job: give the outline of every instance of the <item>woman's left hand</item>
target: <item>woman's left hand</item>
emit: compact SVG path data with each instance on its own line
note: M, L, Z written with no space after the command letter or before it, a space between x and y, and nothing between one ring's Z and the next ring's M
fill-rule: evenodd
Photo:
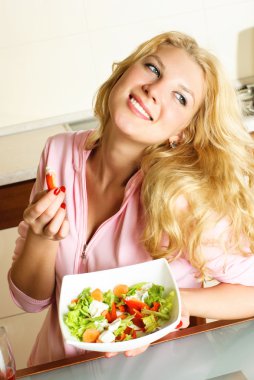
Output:
M180 288L181 304L181 320L179 324L176 328L176 329L180 329L186 328L189 326L190 322L190 314L186 306L185 299L185 293Z

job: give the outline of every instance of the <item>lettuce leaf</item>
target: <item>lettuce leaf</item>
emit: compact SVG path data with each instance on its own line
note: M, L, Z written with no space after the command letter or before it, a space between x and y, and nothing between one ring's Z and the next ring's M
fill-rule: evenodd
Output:
M145 303L147 303L149 307L151 307L155 301L161 303L162 298L163 300L164 287L160 285L152 284L152 285L148 290L148 295L145 299Z
M146 333L151 333L156 330L156 329L158 326L155 316L152 314L146 317L143 317L142 319L145 325L145 329Z
M131 295L135 294L136 291L141 289L144 284L145 286L146 282L141 282L129 287L129 290L127 294L125 295L128 296L133 296Z
M118 297L115 296L112 290L109 290L103 293L103 302L109 305L110 309L111 307L113 302L116 303L119 301Z
M123 333L124 331L132 322L131 322L133 318L133 316L131 315L127 317L126 318L121 320L121 323L119 327L114 331L114 335L116 336L121 335L122 331Z
M160 307L158 311L149 310L143 309L142 311L142 315L153 316L157 324L156 328L157 327L160 327L165 324L165 322L170 320L171 314L175 299L175 291L173 290L169 292L169 293L165 298L161 298L158 302L160 302ZM145 323L144 319L147 317L142 317L144 323Z

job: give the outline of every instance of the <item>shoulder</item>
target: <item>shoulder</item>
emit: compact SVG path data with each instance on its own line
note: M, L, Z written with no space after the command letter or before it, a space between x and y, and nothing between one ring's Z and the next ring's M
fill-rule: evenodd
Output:
M88 152L84 150L84 144L88 135L93 131L89 131L67 132L55 135L48 138L44 147L39 164L37 175L37 182L38 186L37 191L45 186L45 169L47 166L50 167L56 171L58 177L63 181L66 176L68 177L71 173L82 168L83 158Z
M66 163L71 163L75 166L79 166L80 159L80 155L84 154L84 145L87 138L92 131L93 130L88 130L89 131L67 132L59 134L49 137L47 141L44 149L44 153L46 157L46 161L49 161L47 165L51 166L50 161L63 161Z
M84 143L88 136L88 135L93 131L89 130L87 131L67 132L62 133L49 137L46 143L46 146L51 147L53 147L59 149L78 148Z

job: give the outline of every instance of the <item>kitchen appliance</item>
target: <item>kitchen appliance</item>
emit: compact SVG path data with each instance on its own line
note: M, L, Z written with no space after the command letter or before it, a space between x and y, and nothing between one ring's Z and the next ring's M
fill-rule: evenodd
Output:
M242 108L244 123L249 132L254 132L254 77L249 77L247 78L243 78L238 81L239 85L237 87L237 92Z

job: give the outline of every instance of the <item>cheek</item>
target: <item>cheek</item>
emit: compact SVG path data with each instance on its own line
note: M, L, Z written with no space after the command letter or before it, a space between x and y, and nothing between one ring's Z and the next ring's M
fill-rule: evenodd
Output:
M116 84L115 84L110 93L108 104L110 108L110 106L114 106L117 104L119 104L119 102L125 95L124 96L125 90L125 81L122 79L124 78L120 78Z
M163 123L165 127L165 129L167 129L171 135L180 132L188 126L192 118L193 117L183 111L177 107L173 106L175 105L171 105L165 113L163 117Z
M124 111L123 113L123 109L122 105L123 103L123 99L120 99L120 97L118 93L118 90L115 86L114 88L111 92L108 101L108 105L110 116L110 118L113 122L113 124L119 125L119 126L124 124L126 121L126 116Z
M166 110L163 115L163 119L165 123L170 125L173 127L175 127L182 124L184 120L184 116L179 108L174 105L176 104L171 103L171 104L167 106Z
M108 101L108 105L109 111L112 117L117 107L117 100L119 99L118 92L118 87L116 84L112 90L111 90Z

